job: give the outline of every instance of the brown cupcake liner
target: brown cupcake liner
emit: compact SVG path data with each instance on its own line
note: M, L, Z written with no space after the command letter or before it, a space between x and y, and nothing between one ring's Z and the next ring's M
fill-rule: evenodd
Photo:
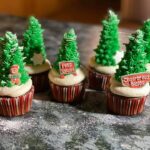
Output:
M131 116L132 115L136 115L140 113L144 110L144 107L147 96L139 97L135 98L129 97L125 97L114 94L109 90L107 92L107 105L108 111L109 111L116 114L121 115Z
M63 86L57 85L51 82L50 83L50 84L52 95L55 101L65 103L71 103L77 101L81 101L82 98L85 90L85 81L82 81L81 83L70 86Z
M30 109L32 105L32 100L34 92L34 88L32 85L32 87L26 94L16 97L0 97L0 114L1 116L5 116L12 117L22 115L28 112L29 112Z
M108 75L100 73L94 70L93 68L89 67L89 74L88 72L89 76L89 88L92 89L102 91L106 91L109 85L110 80L111 76L112 75Z
M45 91L49 89L49 81L48 76L49 70L41 73L36 74L32 74L30 75L32 79L33 84L35 89L35 93L41 92Z

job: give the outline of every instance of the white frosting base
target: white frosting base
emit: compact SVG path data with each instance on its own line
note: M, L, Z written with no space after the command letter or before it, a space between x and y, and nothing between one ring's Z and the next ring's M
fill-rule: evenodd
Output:
M90 60L89 65L97 71L101 73L112 75L116 72L116 69L118 69L118 65L114 66L103 66L99 64L98 65L95 61L95 57L93 56Z
M49 60L47 58L45 62L45 63L41 65L27 65L25 66L25 70L30 74L36 74L44 72L49 70L51 65L50 64Z
M148 63L147 65L146 63L146 68L148 73L150 73L150 63Z
M31 89L32 85L32 81L30 78L25 84L12 86L13 87L0 87L0 96L3 96L16 97L23 95Z
M110 90L111 92L117 95L123 96L126 97L139 97L146 96L148 95L150 91L150 87L149 83L146 83L143 87L139 88L134 88L126 87L122 86L122 84L114 79L115 78L111 78L110 83L111 83Z
M48 76L50 81L55 84L64 86L68 86L80 83L82 81L85 79L85 74L83 70L79 68L79 69L76 70L76 74L78 75L74 76L73 74L67 75L62 79L61 77L60 79L60 75L56 70L52 69L50 70L52 71L50 71Z
M114 66L104 66L96 63L95 60L95 56L93 56L90 60L89 65L97 71L101 73L112 75L116 72L116 69L118 69L118 65ZM115 54L114 58L117 64L120 62L124 55L124 51L117 51L116 56Z

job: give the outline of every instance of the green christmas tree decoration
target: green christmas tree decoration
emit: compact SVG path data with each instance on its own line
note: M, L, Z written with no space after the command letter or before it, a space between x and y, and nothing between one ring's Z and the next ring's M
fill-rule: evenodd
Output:
M16 75L20 75L18 77L19 85L22 84L26 83L28 81L29 77L27 73L24 68L23 56L22 51L22 47L19 47L18 42L16 35L11 33L12 32L6 32L5 36L2 38L0 38L0 43L1 55L0 72L0 86L3 87L5 86L10 87L14 85L15 85L12 81L12 80L11 77L13 77L15 76L12 74L11 73L11 69L13 66L17 66L18 68L18 74ZM11 76L10 78L10 74ZM14 81L14 78L13 79Z
M29 23L28 28L23 35L23 44L22 44L24 48L23 52L25 57L25 61L27 65L28 64L35 65L39 63L34 62L34 57L37 56L38 56L41 61L42 58L42 63L44 63L46 59L46 55L44 42L43 37L43 31L44 31L41 27L41 25L37 19L35 17L31 16L29 19ZM38 58L37 59L38 61Z
M141 30L137 30L136 33L132 34L129 38L129 42L126 46L126 52L124 57L119 64L119 70L118 68L115 75L115 79L119 81L121 81L121 76L126 75L137 73L145 72L146 70L146 66L145 68L146 63L146 59L145 46L146 45L143 39L143 32Z
M141 30L143 31L144 35L144 39L146 42L146 50L145 48L147 62L150 63L150 19L146 20L148 21L145 21Z
M100 64L106 66L115 66L116 64L114 57L116 53L120 48L119 38L118 28L119 20L117 16L114 12L110 11L109 10L108 18L102 21L103 28L101 34L99 43L97 47L94 51L96 52L95 60L97 64Z
M59 50L59 52L57 56L57 60L54 62L53 66L55 69L55 70L59 71L59 62L66 61L73 61L75 63L75 67L76 69L80 67L79 53L77 52L78 46L77 48L77 43L76 39L77 37L75 33L74 29L70 29L69 31L65 33L60 47Z

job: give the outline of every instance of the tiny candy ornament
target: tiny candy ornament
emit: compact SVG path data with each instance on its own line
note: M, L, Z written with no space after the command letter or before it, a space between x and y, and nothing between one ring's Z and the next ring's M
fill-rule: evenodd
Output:
M18 42L16 35L15 35L10 32L6 32L5 36L0 39L1 52L1 56L0 71L1 76L0 77L0 114L1 116L5 116L12 117L22 115L30 111L30 109L32 105L32 100L34 92L34 87L32 86L32 82L30 78L24 68L23 56L22 51L22 47L19 47Z
M76 37L75 33L73 29L72 29L65 33L64 36L60 49L59 47L59 52L56 60L53 65L53 67L49 73L49 77L51 90L53 97L54 100L58 102L69 103L77 101L81 101L82 98L84 93L85 87L85 76L84 72L80 67L79 54L77 51L77 46Z
M18 85L20 84L20 76L21 74L19 72L19 66L17 65L13 65L12 67L11 65L9 77L10 77L12 83Z
M128 115L126 116L136 115L142 112L143 112L146 99L149 94L150 90L150 84L149 86L150 78L150 74L146 72L146 62L145 45L146 45L143 39L143 33L141 30L137 30L136 33L132 34L129 39L129 43L126 46L126 52L124 57L119 64L119 67L116 72L114 76L114 77L111 78L110 82L110 86L107 92L107 107L110 112L113 113L120 115Z

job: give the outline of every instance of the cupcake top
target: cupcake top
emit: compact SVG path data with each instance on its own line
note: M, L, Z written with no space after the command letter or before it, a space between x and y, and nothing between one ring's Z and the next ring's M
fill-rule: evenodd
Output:
M145 48L146 44L144 40L143 39L143 32L139 30L137 30L135 34L134 32L129 38L129 42L130 43L126 44L126 52L124 57L119 64L119 70L118 68L115 75L115 79L120 82L121 82L121 76L133 74L137 73L141 73L146 72L146 66L145 68L146 62L146 57Z
M116 72L114 78L113 77L111 81L111 85L110 89L112 93L123 96L130 97L139 97L148 95L150 89L148 81L150 78L150 74L146 73L146 60L145 47L145 43L143 39L143 32L139 30L137 30L136 33L132 34L129 38L129 42L126 46L126 50L124 58L123 58L119 64L119 68Z
M150 19L149 19L145 21L143 25L141 30L143 31L144 35L144 40L147 42L145 50L146 54L147 63L150 63Z
M109 10L108 17L104 20L102 22L103 28L101 32L99 43L96 49L94 50L96 54L90 59L89 66L93 68L98 72L105 74L113 75L118 67L117 63L118 64L121 60L123 58L124 52L125 51L120 51L120 47L119 38L118 28L119 20L117 16L114 12L110 11Z
M143 31L144 35L144 39L146 42L146 46L145 50L146 54L147 64L146 63L147 72L149 72L150 74L150 19L149 19L145 21L141 29Z
M69 31L64 34L64 37L61 44L60 49L59 47L59 52L57 56L57 60L54 62L53 67L56 71L60 72L59 63L63 61L70 61L74 62L75 68L76 69L78 69L80 66L79 54L77 50L77 44L76 40L77 36L76 35L74 29L70 29Z
M46 55L44 42L43 37L43 31L44 31L41 27L41 25L37 19L35 17L31 16L29 19L28 29L27 29L23 35L23 42L22 44L24 48L23 51L27 68L25 69L27 70L29 74L39 73L44 71L49 70L50 66L50 64L48 60L46 59ZM43 67L38 67L41 65Z
M49 78L51 81L52 82L59 85L71 85L76 84L84 80L85 76L83 71L80 67L79 52L78 54L77 48L77 44L76 39L77 37L74 31L74 29L70 29L69 31L65 33L60 47L59 50L59 54L58 52L57 58L53 65L53 69L51 70L49 74Z
M22 51L23 48L18 45L18 41L16 35L11 33L12 32L6 32L5 36L1 38L0 39L0 47L1 51L0 64L0 96L11 96L13 97L24 94L28 91L29 91L32 85L32 82L30 78L24 68L24 64L23 60ZM20 89L21 87L21 91Z
M110 11L109 12L108 17L104 20L102 22L103 28L101 32L101 35L99 43L96 49L94 50L96 54L95 57L95 62L98 64L105 66L115 66L116 64L115 56L117 52L120 48L120 45L118 35L119 37L118 28L119 20L117 16L114 12Z

